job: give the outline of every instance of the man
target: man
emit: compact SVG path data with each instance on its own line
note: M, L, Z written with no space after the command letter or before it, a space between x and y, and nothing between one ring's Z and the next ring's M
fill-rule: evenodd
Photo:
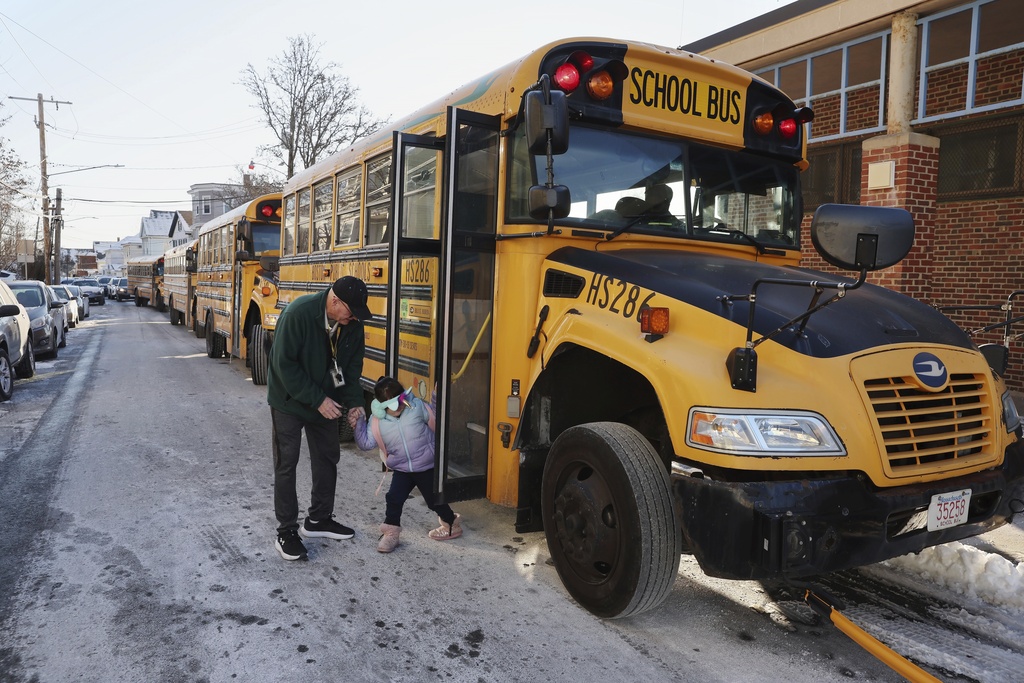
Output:
M353 538L353 530L335 521L333 511L340 449L337 419L347 416L348 409L364 404L360 381L364 352L364 331L362 322L372 317L367 305L367 291L364 281L345 275L325 291L299 297L289 304L279 318L271 350L268 377L268 402L271 408L274 467L275 512L278 523L277 551L284 560L306 559L308 552L299 537L346 539ZM296 483L296 472L303 430L309 447L312 484L310 506L300 527Z

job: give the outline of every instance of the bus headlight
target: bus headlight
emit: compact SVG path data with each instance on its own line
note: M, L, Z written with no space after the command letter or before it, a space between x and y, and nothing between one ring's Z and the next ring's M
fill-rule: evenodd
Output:
M1015 431L1020 424L1021 418L1010 391L1005 391L1002 396L1002 405L1007 434L1008 433Z
M815 413L788 411L766 411L750 412L738 410L695 407L689 411L686 443L692 447L734 455L745 455L775 457L824 456L846 456L846 451L835 432L823 417Z

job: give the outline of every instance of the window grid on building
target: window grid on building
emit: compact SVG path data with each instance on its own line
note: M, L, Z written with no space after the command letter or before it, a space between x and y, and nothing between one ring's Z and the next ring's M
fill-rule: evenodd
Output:
M1024 104L1024 79L1020 65L1024 60L1024 44L1019 18L1022 0L977 0L977 1L918 19L919 43L918 80L914 126L942 120L1017 106ZM888 56L891 30L887 30L808 54L759 70L757 74L781 88L799 105L812 106L817 117L808 126L808 142L815 143L885 131ZM870 81L864 79L864 65L869 59L872 70ZM876 77L873 68L876 59L879 66Z

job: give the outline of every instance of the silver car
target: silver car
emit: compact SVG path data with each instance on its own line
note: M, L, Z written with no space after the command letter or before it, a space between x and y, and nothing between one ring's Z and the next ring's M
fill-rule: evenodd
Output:
M76 328L80 320L80 311L78 299L66 289L67 285L53 285L48 287L56 298L64 304L65 308L65 313L69 328Z
M90 302L99 305L104 305L106 298L106 288L93 278L76 278L70 283L80 287L83 293L89 298Z
M29 316L35 356L49 355L53 358L57 358L59 348L66 347L68 327L64 305L53 293L45 283L37 280L18 280L7 282L18 301L27 311Z

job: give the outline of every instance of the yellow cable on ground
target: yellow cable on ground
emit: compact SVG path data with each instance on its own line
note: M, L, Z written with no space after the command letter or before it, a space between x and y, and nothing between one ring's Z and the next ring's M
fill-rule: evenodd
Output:
M943 683L938 679L894 651L859 627L839 612L828 602L808 589L805 589L805 602L817 613L830 619L834 625L851 639L876 658L912 683Z

